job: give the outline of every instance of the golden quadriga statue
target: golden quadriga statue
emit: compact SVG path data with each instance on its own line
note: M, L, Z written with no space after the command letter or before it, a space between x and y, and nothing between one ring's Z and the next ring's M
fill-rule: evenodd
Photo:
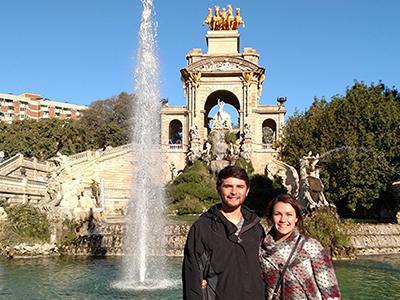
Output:
M226 8L222 8L222 11L219 6L215 6L215 13L213 14L212 8L208 8L208 14L203 23L209 25L210 30L214 31L229 30L237 30L240 25L245 26L242 18L240 15L240 8L237 8L235 16L234 17L232 7L229 3Z

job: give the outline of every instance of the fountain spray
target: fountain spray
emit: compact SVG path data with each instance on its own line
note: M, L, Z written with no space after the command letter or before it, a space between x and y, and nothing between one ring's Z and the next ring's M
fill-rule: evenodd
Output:
M171 282L167 278L165 267L165 234L164 197L161 178L160 123L160 114L161 108L159 88L159 74L158 61L156 53L156 24L152 21L153 15L153 0L142 0L143 8L139 36L139 46L137 56L137 66L135 72L135 86L136 96L133 101L132 130L132 139L134 172L132 182L131 198L128 207L125 236L122 280L115 285L119 288L132 289L154 289L170 287Z

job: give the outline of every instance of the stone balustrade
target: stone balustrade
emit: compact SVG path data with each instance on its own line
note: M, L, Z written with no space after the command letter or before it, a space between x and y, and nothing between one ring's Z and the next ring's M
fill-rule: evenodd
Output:
M21 203L32 202L36 203L46 198L47 193L47 184L41 181L29 180L26 178L18 178L14 177L0 176L0 198L6 199L10 202Z

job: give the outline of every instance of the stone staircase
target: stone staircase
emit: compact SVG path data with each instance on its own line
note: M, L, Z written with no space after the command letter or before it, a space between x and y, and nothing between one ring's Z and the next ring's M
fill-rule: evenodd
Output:
M105 201L104 212L107 215L118 215L122 214L126 211L127 203L130 197L130 186L133 174L132 169L133 162L132 155L132 149L130 144L104 150L90 151L86 151L69 157L71 162L71 171L72 177L81 176L85 191L90 193L93 182L99 184L102 179L104 183L104 197Z

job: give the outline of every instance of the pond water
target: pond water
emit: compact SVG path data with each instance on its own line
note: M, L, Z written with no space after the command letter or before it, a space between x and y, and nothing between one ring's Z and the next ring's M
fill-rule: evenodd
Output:
M182 299L180 276L181 258L172 258L168 260L170 267L170 278L175 283L174 287L164 290L145 291L141 290L131 291L115 289L113 285L119 278L121 262L120 257L94 259L78 258L53 258L0 260L0 299L14 300L27 299L43 300L48 299L68 299L72 300L91 299L101 300L106 299L133 299L137 300L176 299ZM335 261L334 263L343 296L342 299L358 299L362 300L375 299L400 299L400 255L388 255L384 256L371 256L353 261Z

